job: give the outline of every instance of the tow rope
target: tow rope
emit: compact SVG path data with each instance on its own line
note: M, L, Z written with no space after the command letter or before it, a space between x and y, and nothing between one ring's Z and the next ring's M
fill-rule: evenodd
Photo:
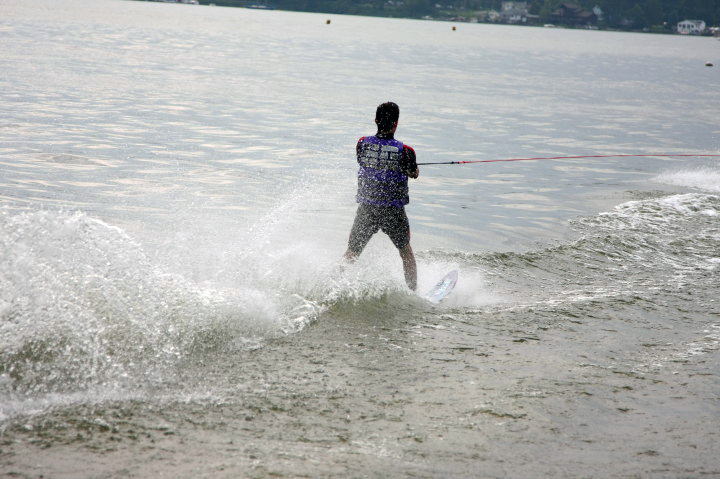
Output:
M427 165L448 165L461 164L484 163L503 162L524 161L547 160L575 159L596 158L612 158L635 157L720 157L720 154L618 154L616 155L593 155L571 156L540 157L526 158L513 158L499 159L477 160L458 161L436 162L417 163L418 166Z

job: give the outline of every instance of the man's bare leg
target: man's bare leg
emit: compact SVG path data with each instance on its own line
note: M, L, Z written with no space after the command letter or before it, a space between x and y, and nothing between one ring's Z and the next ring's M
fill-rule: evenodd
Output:
M405 247L399 250L400 255L402 259L405 279L408 286L411 290L415 291L417 287L417 271L416 262L413 251L409 243Z
M343 257L345 261L349 262L347 263L352 263L356 260L359 255L355 253L350 249L348 249L344 255Z

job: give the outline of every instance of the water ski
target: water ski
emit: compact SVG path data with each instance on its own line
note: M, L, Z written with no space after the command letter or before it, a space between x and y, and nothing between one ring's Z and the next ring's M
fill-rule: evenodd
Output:
M429 291L422 297L434 304L438 304L452 291L456 284L458 279L458 270L452 270L446 275Z

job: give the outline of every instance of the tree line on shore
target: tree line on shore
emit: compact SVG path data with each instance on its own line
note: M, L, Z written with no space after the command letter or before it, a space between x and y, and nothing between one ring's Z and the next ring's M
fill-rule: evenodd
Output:
M671 31L678 22L687 19L696 19L705 21L709 25L720 25L720 0L527 0L527 10L532 19L531 23L551 23L558 18L552 14L564 5L571 4L587 11L599 11L603 13L594 19L593 23L600 28L635 30ZM240 7L264 7L284 10L344 14L414 18L450 19L457 18L474 18L482 21L487 19L486 12L493 11L501 11L503 0L200 0L200 3Z

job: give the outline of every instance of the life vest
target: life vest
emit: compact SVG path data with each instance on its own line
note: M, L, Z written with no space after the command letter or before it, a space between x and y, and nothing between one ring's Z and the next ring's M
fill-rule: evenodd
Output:
M357 202L378 206L391 206L400 208L409 203L408 177L403 160L404 143L391 138L385 139L374 136L360 138L357 147L357 160L359 165L358 180Z

